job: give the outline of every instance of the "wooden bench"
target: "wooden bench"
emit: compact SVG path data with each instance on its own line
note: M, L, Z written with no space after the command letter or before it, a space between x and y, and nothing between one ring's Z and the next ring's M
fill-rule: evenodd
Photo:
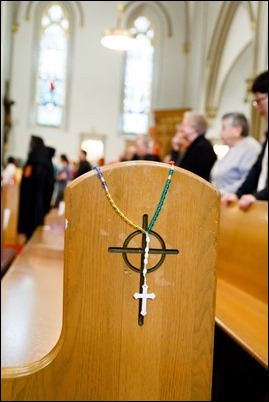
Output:
M64 293L55 273L48 275L49 248L42 246L42 261L36 258L40 251L39 236L46 236L43 231L34 235L29 244L27 261L19 268L20 280L25 279L26 284L30 282L24 317L15 329L24 327L24 336L11 342L4 333L7 343L2 343L2 389L2 400L209 400L211 391L213 352L217 245L219 210L219 193L208 183L186 171L176 167L173 177L173 181L154 229L165 242L167 249L181 252L166 256L165 263L148 278L149 290L157 293L156 300L148 302L148 312L143 325L139 324L141 307L132 295L140 289L141 273L128 270L121 254L108 253L108 246L119 246L136 231L116 214L107 199L97 174L93 171L71 183L66 192L67 203L66 216L68 223L65 233L64 267ZM152 218L167 179L170 168L167 164L139 161L116 164L104 168L117 202L129 217L141 225L146 213ZM50 277L53 284L52 292L59 295L47 304L44 289L50 289L51 284L46 284L42 272ZM8 304L14 304L7 288L3 297L7 302L4 319L12 325L12 318L8 310ZM16 280L14 264L3 285ZM142 256L138 254L131 257L131 263L140 268ZM141 244L142 234L138 232L129 247ZM152 236L151 247L155 250L160 248L159 238ZM133 192L144 181L145 197ZM159 261L160 256L154 254L149 258L151 266ZM32 291L36 283L40 283L41 294ZM134 196L138 197L136 203L129 202ZM22 349L22 356L18 356L16 349ZM28 275L28 266L34 258ZM33 329L35 333L25 340ZM50 330L53 334L47 342ZM40 305L35 306L38 297ZM44 316L40 318L39 308ZM52 320L57 328L52 328ZM54 305L58 312L52 311Z
M16 248L12 246L13 247L2 246L1 249L1 279L6 272L12 263L17 254L17 250Z
M216 324L259 363L264 367L268 369L268 268L267 264L268 236L267 232L268 220L268 204L264 202L257 202L248 212L241 212L235 204L221 210L217 280L216 315ZM47 219L48 228L38 229L31 241L30 256L33 252L33 262L39 266L31 275L31 281L43 284L38 293L34 292L36 296L34 300L25 299L25 309L30 310L32 302L36 306L34 312L41 311L43 319L38 319L39 315L31 315L28 321L24 323L25 328L33 328L33 333L26 331L30 336L27 343L19 343L20 347L15 352L9 342L5 343L6 338L4 333L2 349L2 366L7 377L13 371L12 367L37 361L42 356L45 363L47 353L56 343L60 335L62 322L62 286L63 254L59 259L58 263L53 262L51 271L47 270L49 257L51 259L50 264L57 256L57 252L49 249L59 241L59 248L63 247L63 234L57 238L51 228L63 228L63 219L57 215L57 210L53 210ZM9 289L15 288L20 284L14 272L9 278ZM18 270L20 279L28 277L28 268L22 265ZM7 317L4 305L2 309L3 319L12 322L12 316ZM39 243L44 245L41 251L42 255L41 261L35 255L40 253ZM4 293L3 300L8 300L8 291L3 285ZM52 272L53 280L52 284L47 280ZM47 296L47 292L51 292L49 302ZM2 324L2 330L6 327ZM25 260L25 264L30 263Z
M8 184L1 187L1 201L3 210L2 225L2 244L3 246L8 243L11 244L16 244L18 237L17 229L18 217L19 195L19 183L13 184Z
M1 364L8 369L13 366L24 366L38 361L48 354L58 341L60 335L62 324L63 265L64 251L64 218L57 215L57 211L52 210L46 218L45 225L37 228L33 235L16 258L1 282L1 326L2 332L1 341Z
M239 209L236 204L221 208L221 212L217 280L216 314L216 321L217 325L264 367L268 369L268 203L259 201L252 205L248 211L244 212Z
M19 193L19 183L14 183L12 184L6 184L1 187L1 277L4 275L12 263L18 251L17 245L18 241L17 227L18 217Z

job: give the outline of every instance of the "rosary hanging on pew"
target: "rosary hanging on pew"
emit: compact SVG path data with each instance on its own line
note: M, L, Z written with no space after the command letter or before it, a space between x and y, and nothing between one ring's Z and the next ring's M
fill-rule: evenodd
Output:
M136 293L132 296L136 299L142 300L140 314L144 317L147 313L147 299L155 299L156 295L153 293L148 293L147 276L147 265L148 265L150 237L149 234L153 227L159 215L171 183L172 176L174 172L174 162L172 161L168 163L171 165L166 182L159 201L157 207L148 227L144 229L144 228L134 223L126 217L122 211L118 208L110 194L108 186L100 169L97 165L92 168L95 169L105 191L106 196L111 205L118 215L127 223L132 227L138 230L145 235L145 241L143 265L143 272L142 270L143 278L142 293Z

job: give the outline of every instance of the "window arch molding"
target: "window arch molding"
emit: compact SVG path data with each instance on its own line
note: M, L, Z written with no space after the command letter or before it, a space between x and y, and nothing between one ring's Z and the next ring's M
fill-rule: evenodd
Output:
M130 28L134 20L138 17L142 15L146 16L153 24L155 28L155 34L153 42L154 50L153 75L151 97L151 112L155 107L160 95L160 84L159 86L160 78L162 73L161 68L162 63L161 63L164 45L164 41L166 37L172 37L172 24L169 15L164 7L155 1L150 2L142 1L133 1L126 4L122 20L122 25L126 28ZM124 86L126 63L126 56L125 54L123 66L122 85L121 105L123 105L124 97ZM120 123L120 132L123 134L121 125Z
M252 7L250 2L242 2L223 2L218 23L216 24L212 42L208 52L207 61L210 70L209 72L206 93L206 110L209 117L214 118L216 117L219 105L221 91L229 72L236 61L236 59L234 60L221 83L220 81L219 72L223 61L222 57L227 41L228 35L230 30L238 8L242 5L246 7L246 12L248 16L250 24L249 25L249 32L253 28L252 34L254 37L255 31L256 23ZM242 47L241 52L243 52L246 47L251 45L251 42L249 42ZM239 54L237 58L241 55Z
M27 3L25 10L24 19L27 21L29 21L31 17L31 14L36 12L35 9L37 7L42 7L46 4L44 3L49 3L49 1L44 1L40 2L34 1L18 1L14 8L13 21L13 28L15 32L19 27L19 23L21 18L23 18L21 15L21 9L22 3ZM69 7L70 13L74 16L78 15L77 16L77 21L79 21L80 26L83 27L84 25L84 15L82 7L80 1L63 1L65 2L60 2L63 3L67 7Z
M51 125L45 126L49 129L66 129L68 122L68 115L69 117L68 108L69 108L68 101L69 98L67 94L70 90L71 80L72 58L73 48L73 42L74 36L73 34L76 21L74 6L71 2L55 1L45 1L41 2L37 2L33 11L35 19L34 28L33 54L32 65L32 75L34 78L32 82L30 115L29 117L31 126L37 125L36 118L36 101L37 69L39 61L40 31L41 21L44 11L51 5L55 5L59 4L67 14L69 23L68 32L67 57L65 65L66 65L65 91L62 123L59 127L49 126Z
M159 26L162 27L162 35L165 36L165 32L167 37L172 37L172 24L171 19L165 7L160 2L156 1L150 1L152 2L144 1L131 1L126 4L124 10L124 14L122 20L124 26L128 28L128 23L130 20L130 16L134 14L140 10L145 10L146 13L147 9L157 21Z

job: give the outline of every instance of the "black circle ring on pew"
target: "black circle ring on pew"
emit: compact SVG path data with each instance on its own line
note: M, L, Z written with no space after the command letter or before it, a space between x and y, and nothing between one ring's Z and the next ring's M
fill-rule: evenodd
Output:
M122 247L108 247L108 251L112 253L122 253L123 258L127 266L132 270L136 272L141 272L141 268L138 268L131 264L128 258L128 254L142 254L145 249L143 246L139 248L129 247L128 249L128 245L133 238L138 235L141 235L145 237L145 235L140 233L142 232L138 230L129 235L124 242ZM180 250L174 249L166 249L165 243L161 236L155 231L150 231L150 234L158 239L161 245L161 248L149 248L149 254L160 254L161 256L159 262L150 268L147 269L147 273L150 273L158 269L163 263L167 254L178 254ZM142 241L143 243L143 238Z

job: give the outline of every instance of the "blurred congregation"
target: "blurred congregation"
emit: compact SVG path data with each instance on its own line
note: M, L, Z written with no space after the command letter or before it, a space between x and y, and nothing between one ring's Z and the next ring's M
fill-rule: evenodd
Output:
M122 153L108 163L143 160L159 162L172 162L177 166L187 170L212 183L221 193L224 203L232 200L232 194L236 197L237 190L241 191L240 195L249 194L254 198L246 204L246 210L256 199L268 201L268 172L267 163L268 157L267 132L260 142L253 137L249 136L249 124L245 115L241 113L227 113L222 118L221 138L223 143L228 149L226 154L218 158L212 143L206 137L208 123L205 116L191 111L186 111L183 115L182 122L175 127L175 134L171 139L171 152L162 159L158 142L153 138L138 133L132 144ZM60 202L64 203L64 190L70 181L92 170L93 166L87 159L87 152L84 148L79 151L77 160L71 162L66 154L60 154L58 160L55 160L56 149L45 145L43 139L32 134L29 146L29 152L21 173L20 195L18 221L18 233L25 235L26 239L30 238L37 226L44 224L45 215L54 207L59 207ZM256 106L264 117L268 120L268 72L266 71L257 77L253 85L252 92L257 95ZM14 156L9 156L7 165L2 174L2 185L8 185L17 182L17 165ZM256 160L258 160L257 176L251 184L245 185L246 189L240 190L243 184ZM97 165L102 166L106 164L103 157L98 160ZM262 184L259 184L259 177L262 173L263 179ZM16 168L12 170L12 166Z
M264 229L264 213L268 204L268 1L235 2L221 1L217 2L97 1L71 2L1 1L1 205L1 274L3 283L23 249L30 249L40 228L53 232L54 224L62 246L63 241L66 191L92 174L95 170L136 166L145 161L154 166L172 166L197 179L218 196L221 225L225 226L225 215L231 206L236 208L236 215L243 212L246 223L249 213L258 215ZM268 401L267 376L269 360L246 344L237 334L239 325L231 330L216 318L214 355L210 393L213 401L234 399ZM264 266L264 244L268 241L259 230L259 220L254 218L255 228L248 227L256 236L249 244L261 244L261 263L254 261L253 271L246 280L234 271L224 282L231 282L231 292L238 286L233 283L242 282L247 301L257 299L257 315L264 320L263 312L268 310L268 289L259 297L259 282L264 290L264 277L268 278L268 271L255 275L256 266ZM123 50L106 49L100 42L102 32L109 26L114 26L116 21L137 34L138 48ZM227 230L232 237L224 245L224 251L242 265L244 257L235 258L236 251L228 249L233 242L232 225L227 217ZM250 294L244 289L245 283L256 289ZM245 317L245 308L240 306L238 316ZM4 367L2 379L10 378ZM226 304L231 307L234 300L232 296ZM237 308L230 322L235 323ZM239 248L242 255L245 238ZM250 317L255 316L255 308L251 309ZM139 198L145 194L138 189ZM250 330L250 339L256 341ZM105 194L112 204L111 195Z

